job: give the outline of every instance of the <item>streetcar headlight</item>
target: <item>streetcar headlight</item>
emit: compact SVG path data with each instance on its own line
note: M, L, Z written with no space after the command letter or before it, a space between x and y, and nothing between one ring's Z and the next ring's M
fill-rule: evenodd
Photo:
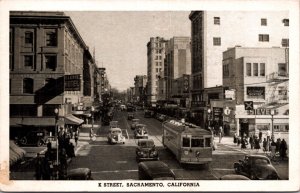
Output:
M189 151L188 153L188 150L185 150L184 153L186 155L188 155Z
M198 151L196 151L196 157L199 157L200 156L200 152Z
M156 152L155 150L151 152L150 155L151 156L156 156L157 154L157 150Z

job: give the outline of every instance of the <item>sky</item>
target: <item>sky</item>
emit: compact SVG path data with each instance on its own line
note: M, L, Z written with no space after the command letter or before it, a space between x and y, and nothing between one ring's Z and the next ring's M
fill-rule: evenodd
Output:
M169 39L175 36L190 36L191 32L191 24L188 17L190 13L189 11L138 11L124 11L120 12L114 11L78 11L74 12L65 12L66 15L70 16L78 31L89 48L92 55L95 48L95 56L98 67L105 67L106 69L109 81L112 87L122 91L134 85L134 77L137 75L147 75L147 44L151 37L155 37L160 36Z

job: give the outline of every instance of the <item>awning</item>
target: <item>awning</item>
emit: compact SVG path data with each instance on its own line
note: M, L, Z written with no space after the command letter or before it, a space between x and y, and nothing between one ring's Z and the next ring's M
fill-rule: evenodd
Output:
M71 114L69 114L65 116L65 124L74 125L80 125L85 121L76 117Z
M12 165L19 161L19 160L23 159L26 153L27 152L18 146L12 141L10 141L9 144L10 148L9 155L9 161L10 165Z
M10 126L23 126L21 125L28 126L55 126L55 118L53 117L11 117L10 120Z

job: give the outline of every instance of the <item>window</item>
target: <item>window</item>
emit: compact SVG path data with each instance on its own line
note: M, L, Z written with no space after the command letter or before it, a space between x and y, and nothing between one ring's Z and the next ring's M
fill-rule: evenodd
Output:
M182 147L190 147L190 138L186 137L183 137L182 140Z
M45 61L46 69L51 69L49 70L55 71L57 66L57 59L55 55L47 55L49 56L45 56Z
M194 138L192 138L191 143L191 147L204 147L204 139Z
M252 76L251 69L251 63L246 63L246 75L248 76Z
M264 42L269 42L269 35L267 34L259 34L259 41Z
M33 79L29 78L24 78L23 81L23 93L28 94L33 94Z
M289 19L283 19L284 26L289 26Z
M289 39L282 39L282 47L289 47Z
M10 107L10 116L37 116L37 107L36 105L22 104L11 104Z
M265 76L265 63L260 63L260 76Z
M219 37L214 37L213 40L213 45L216 46L220 46L221 44L221 38Z
M279 63L278 66L278 75L281 76L287 76L287 67L286 63Z
M57 46L57 33L55 32L47 32L46 35L46 46Z
M205 147L211 147L211 138L205 138Z
M25 32L25 45L29 45L27 44L32 45L33 43L33 32Z
M225 77L229 77L229 66L230 65L226 64L224 65L223 66L223 76Z
M253 63L253 76L258 76L258 63Z
M220 17L214 17L214 24L216 25L220 25Z
M267 19L266 18L262 18L261 21L261 26L267 26Z
M24 58L24 64L25 68L33 68L33 56L31 55L25 55Z

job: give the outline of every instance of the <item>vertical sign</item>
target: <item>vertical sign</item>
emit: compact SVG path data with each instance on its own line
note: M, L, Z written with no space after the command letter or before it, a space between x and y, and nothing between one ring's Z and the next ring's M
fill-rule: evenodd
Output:
M183 93L189 93L189 75L184 74L183 77Z

